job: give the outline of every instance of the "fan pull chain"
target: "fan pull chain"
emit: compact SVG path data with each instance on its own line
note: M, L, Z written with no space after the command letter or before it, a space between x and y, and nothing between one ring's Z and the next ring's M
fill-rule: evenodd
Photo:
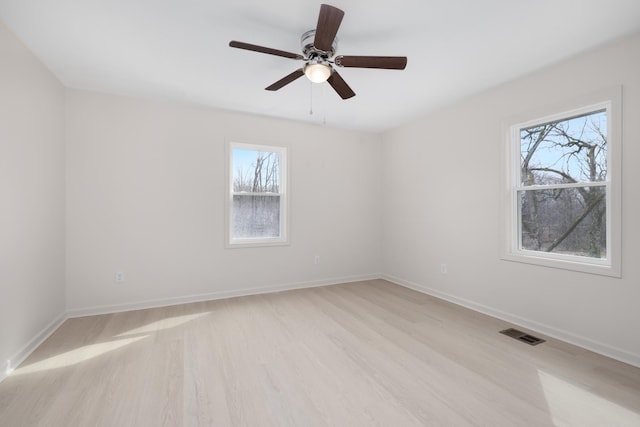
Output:
M310 107L309 114L312 115L313 115L313 83L311 82L309 82L310 92Z

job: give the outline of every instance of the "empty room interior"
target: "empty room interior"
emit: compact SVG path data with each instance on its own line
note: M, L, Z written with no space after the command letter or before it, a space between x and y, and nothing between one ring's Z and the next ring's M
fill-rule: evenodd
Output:
M372 426L640 426L640 167L640 4L637 0L441 1L367 2L363 0L309 1L76 1L0 0L0 426Z

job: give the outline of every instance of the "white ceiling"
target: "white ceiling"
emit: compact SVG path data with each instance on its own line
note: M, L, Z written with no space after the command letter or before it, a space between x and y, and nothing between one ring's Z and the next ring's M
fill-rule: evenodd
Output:
M263 89L301 66L302 62L228 47L230 39L300 53L299 38L304 31L315 28L321 0L0 0L0 17L67 87L173 100L193 104L373 132L388 130L450 103L640 29L640 0L396 0L392 1L334 0L329 3L346 11L339 32L338 54L408 56L408 65L405 71L344 68L338 71L358 95L342 101L328 84L313 85L303 77L278 91L268 92Z

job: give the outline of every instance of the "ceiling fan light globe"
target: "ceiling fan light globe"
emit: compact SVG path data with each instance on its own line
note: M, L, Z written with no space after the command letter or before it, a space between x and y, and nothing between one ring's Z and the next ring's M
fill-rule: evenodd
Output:
M314 83L322 83L326 81L330 77L332 70L330 66L324 64L318 63L312 63L306 65L304 69L304 73L309 80Z

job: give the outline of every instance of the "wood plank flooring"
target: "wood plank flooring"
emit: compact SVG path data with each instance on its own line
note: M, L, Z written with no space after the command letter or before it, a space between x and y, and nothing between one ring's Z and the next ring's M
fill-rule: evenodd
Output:
M381 280L377 280L309 289L243 297L68 320L0 385L0 426L325 426L640 426L640 369L546 337L547 343L532 347L497 332L513 325Z

